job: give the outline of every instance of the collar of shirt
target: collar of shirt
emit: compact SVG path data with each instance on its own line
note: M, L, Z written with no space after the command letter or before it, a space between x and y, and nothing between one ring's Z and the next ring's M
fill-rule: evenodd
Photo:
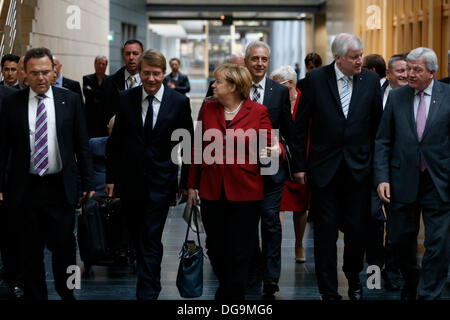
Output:
M139 73L137 73L133 75L135 79L136 83L140 85L141 83ZM125 68L124 72L125 80L126 83L128 80L128 79L131 75Z
M8 87L13 87L17 85L18 83L19 85L19 81L17 79L16 83L15 83L11 85L9 85L5 82L4 81L4 85Z
M422 90L426 93L425 94L430 96L432 95L432 91L434 83L434 80L432 80L429 86L424 90ZM415 95L419 95L418 94L420 91L416 89L415 91Z
M164 85L161 85L160 89L157 92L154 96L154 98L156 98L160 103L162 100L162 99L164 91ZM149 95L144 89L142 86L142 102L146 100Z
M60 87L62 87L63 83L63 75L60 76L60 77L56 79L55 86Z
M336 79L339 80L343 77L345 77L345 76L342 71L338 68L337 64L335 62L334 69L335 67ZM352 76L348 76L352 82L353 78Z
M39 94L35 92L30 88L29 95L29 101L33 101L31 100L37 97ZM48 98L53 99L53 91L51 85L50 87L46 93L44 93L47 99Z
M265 88L266 80L266 76L264 76L264 77L260 82L256 83L252 81L252 85L255 84L253 85L258 85L259 83L260 87L259 89L261 90L261 88L264 92Z

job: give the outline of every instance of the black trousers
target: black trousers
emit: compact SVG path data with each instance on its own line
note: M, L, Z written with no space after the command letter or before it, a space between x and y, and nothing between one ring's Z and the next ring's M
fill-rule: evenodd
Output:
M259 229L254 239L256 244L252 252L252 256L250 264L250 273L258 274L262 274L263 281L267 283L278 283L281 271L281 256L282 230L279 215L284 183L274 183L270 176L263 176L264 188L264 198L261 202L260 206L260 210L258 218L261 222L261 248L259 238Z
M362 270L363 266L368 222L370 218L370 208L371 186L369 178L361 182L355 180L346 164L342 162L335 175L327 186L319 188L313 186L311 207L314 212L314 242L315 268L319 291L323 296L338 296L337 263L337 247L338 231L341 230L344 234L344 249L343 270L348 279L355 279Z
M138 200L132 201L122 198L122 209L128 217L130 233L135 250L137 266L137 279L136 296L138 300L156 300L161 290L161 264L163 256L163 245L161 241L164 227L167 218L169 207L169 203L153 203L143 192Z
M22 225L23 217L15 212L10 211L6 203L2 202L0 205L0 248L1 256L4 268L5 281L7 282L9 286L23 286L23 261L21 260L23 256L23 223Z
M201 200L201 209L202 219L205 229L208 241L207 248L207 253L212 265L214 272L219 280L219 287L216 294L216 300L230 299L237 300L241 300L245 298L245 292L250 259L250 255L254 246L258 224L258 215L261 201L239 202L227 201L223 195L219 201Z
M71 274L67 274L67 268L72 265L76 265L76 249L74 233L74 222L75 215L74 206L67 204L64 189L62 174L55 174L42 177L30 175L24 203L16 209L19 214L23 212L24 220L24 274L25 298L35 300L48 300L44 260L44 253L45 245L52 253L52 265L55 287L57 292L64 301L73 299L73 291L67 287L67 279Z
M415 295L417 290L417 298L422 299L438 299L445 285L447 277L449 264L448 252L450 224L450 203L443 203L440 197L428 171L421 174L417 201L409 204L395 202L385 205L388 209L388 217L387 222L391 232L392 245L400 266L400 269L405 280L404 290L410 295ZM425 229L424 247L426 248L422 261L422 266L420 269L417 260L417 238L420 227L420 215L421 211Z

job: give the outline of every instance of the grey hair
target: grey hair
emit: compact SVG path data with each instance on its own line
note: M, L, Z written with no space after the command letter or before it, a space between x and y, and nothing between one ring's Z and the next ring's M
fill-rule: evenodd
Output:
M270 74L270 78L272 79L277 76L284 80L293 80L295 84L297 81L297 74L293 68L291 66L287 65L283 65L276 69Z
M108 64L108 60L106 56L102 55L99 55L98 57L97 55L94 61L95 64L97 60L100 59L105 59L107 64Z
M431 49L423 47L418 47L410 52L407 56L407 61L416 61L422 59L423 59L425 63L427 68L429 71L433 71L436 73L438 70L438 59L436 53Z
M258 40L250 42L246 48L245 55L245 60L249 60L248 59L250 55L250 50L255 47L263 47L267 49L270 58L271 52L270 46L266 43L261 41L256 41Z
M349 49L350 48L351 48L355 50L362 50L364 47L362 40L357 36L354 34L345 33L341 33L336 36L336 37L332 43L331 48L333 56L335 57L339 56L340 57L345 57Z

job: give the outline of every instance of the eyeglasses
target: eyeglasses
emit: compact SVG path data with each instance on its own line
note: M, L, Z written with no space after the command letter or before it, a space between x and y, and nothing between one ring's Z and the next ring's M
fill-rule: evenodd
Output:
M53 70L45 70L43 71L30 71L31 76L36 77L40 76L38 75L41 74L43 76L47 76L51 73L49 72L53 72Z
M151 72L153 71L142 71L142 75L146 77L148 77L152 76L156 78L161 76L163 73L164 72L157 71Z

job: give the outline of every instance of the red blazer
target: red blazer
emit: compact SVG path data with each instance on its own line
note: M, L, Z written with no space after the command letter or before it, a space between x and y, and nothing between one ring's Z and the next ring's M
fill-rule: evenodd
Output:
M205 162L205 155L211 154L214 141L203 141L202 146L194 145L192 155L193 159L196 152L198 157L203 154L201 165L191 161L188 182L188 188L199 189L199 198L214 201L220 200L223 187L227 201L256 201L264 199L262 177L260 173L259 156L259 150L263 147L258 144L257 149L250 147L257 140L259 129L267 129L267 145L270 145L271 132L272 126L266 107L247 99L229 125L228 129L242 129L244 132L249 129L254 129L256 133L253 137L245 136L245 158L241 158L238 165L237 152L238 148L243 146L242 139L234 138L234 148L224 148L227 142L226 131L226 125L223 106L215 100L207 102L202 107L198 120L197 131L201 126L202 138L207 130L216 129L216 134L220 134L221 141L217 140L218 145L223 146L223 155L212 153L217 156L215 161L209 163ZM228 158L233 159L232 164L226 163L226 152L228 152ZM219 164L217 160L223 158L223 164ZM228 131L228 139L230 144L230 135ZM282 149L284 159L284 149Z

